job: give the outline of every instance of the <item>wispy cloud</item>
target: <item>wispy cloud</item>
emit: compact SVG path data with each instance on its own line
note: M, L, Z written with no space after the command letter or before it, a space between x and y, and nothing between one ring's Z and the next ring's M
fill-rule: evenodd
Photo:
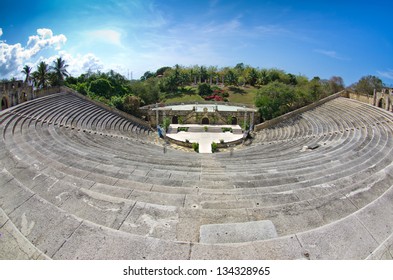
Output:
M342 56L338 55L336 51L331 50L317 49L312 50L317 53L321 54L334 59L341 60L349 60L349 59Z
M121 33L115 30L109 29L99 29L101 30L96 30L88 32L89 40L93 40L102 42L122 47L121 37Z
M3 32L1 27L0 30L0 38L3 34Z
M391 69L386 70L388 71L377 71L378 74L383 77L389 79L393 80L393 70Z

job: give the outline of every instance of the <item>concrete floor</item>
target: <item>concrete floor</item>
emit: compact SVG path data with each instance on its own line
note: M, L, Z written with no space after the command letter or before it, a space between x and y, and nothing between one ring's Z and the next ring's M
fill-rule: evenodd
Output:
M230 132L209 132L209 128L212 127L216 128L223 127L230 127L233 129L242 129L237 125L178 125L171 125L172 131L175 131L175 133L167 133L166 136L173 139L185 142L187 138L191 143L195 142L199 143L199 153L212 153L211 148L211 142L219 143L221 139L225 142L230 142L238 140L242 138L244 134L234 134ZM205 126L209 127L207 132L183 132L185 131L176 132L178 126L196 127L196 128L200 127L202 130Z

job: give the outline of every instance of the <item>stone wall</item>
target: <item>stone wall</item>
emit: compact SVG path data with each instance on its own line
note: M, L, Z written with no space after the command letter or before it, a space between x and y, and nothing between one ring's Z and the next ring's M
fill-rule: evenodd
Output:
M18 81L13 81L0 83L0 95L1 105L0 110L4 110L8 108L33 99L34 98L33 93L33 86L26 84L21 80L16 80Z
M147 119L154 128L158 124L162 124L165 117L170 119L171 124L204 124L203 121L207 119L209 124L222 125L232 124L232 118L235 118L237 124L243 127L245 118L248 125L250 125L251 119L251 112L247 112L247 114L243 111L238 111L234 112L230 111L199 112L192 111L178 110L159 110L157 122L157 111L151 109L155 108L151 106L149 107L146 106L141 108L142 114L148 117ZM254 125L258 123L259 117L259 113L254 111Z
M348 92L348 96L351 100L352 99L365 103L372 105L374 105L374 100L373 96L359 94L351 91L352 92Z

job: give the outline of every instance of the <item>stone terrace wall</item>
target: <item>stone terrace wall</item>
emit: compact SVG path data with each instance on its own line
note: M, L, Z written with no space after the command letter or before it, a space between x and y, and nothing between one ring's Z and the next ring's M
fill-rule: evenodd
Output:
M351 99L355 100L372 105L374 105L374 100L373 96L364 95L356 93L351 91L352 92L348 92L348 97Z
M313 109L327 102L339 97L348 97L348 92L344 90L343 90L318 101L298 109L273 119L269 120L257 125L254 127L254 131L258 131L276 125L276 124L293 117L297 115Z

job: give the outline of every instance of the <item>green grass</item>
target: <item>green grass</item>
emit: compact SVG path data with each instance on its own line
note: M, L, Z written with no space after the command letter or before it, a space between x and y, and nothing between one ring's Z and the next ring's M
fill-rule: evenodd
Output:
M197 94L193 94L195 95L183 95L183 96L166 99L165 102L166 104L173 103L182 103L195 102L204 101L204 99Z
M254 105L255 96L258 89L253 87L239 88L232 87L228 89L229 96L228 98L229 102L246 104L250 105Z

